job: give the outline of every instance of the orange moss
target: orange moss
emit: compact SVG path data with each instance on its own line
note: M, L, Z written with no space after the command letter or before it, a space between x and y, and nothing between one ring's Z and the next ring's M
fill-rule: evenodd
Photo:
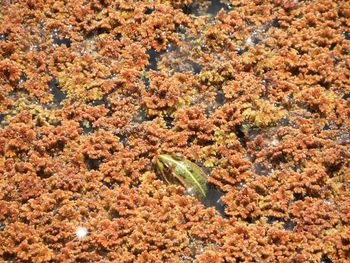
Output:
M350 79L349 70L349 28L350 6L347 1L248 1L193 1L185 0L149 2L141 1L69 1L64 4L57 1L3 1L0 17L0 258L6 261L54 262L58 261L183 262L321 262L348 262L350 245L349 156ZM222 201L212 200L224 212L206 207L193 197L184 195L182 186L165 184L154 172L154 161L157 154L164 153L180 153L205 168L211 188L223 191ZM79 227L87 228L86 236L78 237L76 232Z

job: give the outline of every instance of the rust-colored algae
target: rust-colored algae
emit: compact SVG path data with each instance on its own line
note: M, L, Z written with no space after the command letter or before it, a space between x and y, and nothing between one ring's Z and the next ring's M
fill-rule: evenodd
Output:
M350 2L341 0L199 1L9 1L3 0L0 12L0 260L6 262L333 262L350 262ZM179 153L202 168L208 175L209 189L219 190L224 194L215 207L205 207L196 197L185 195L183 186L163 182L156 173L155 160L160 153Z

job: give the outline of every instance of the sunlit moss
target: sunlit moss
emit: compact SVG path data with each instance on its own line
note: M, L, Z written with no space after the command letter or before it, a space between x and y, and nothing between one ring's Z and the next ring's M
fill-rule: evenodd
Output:
M278 121L287 115L287 111L281 107L276 106L274 105L270 102L266 100L261 99L257 99L250 103L246 103L244 106L243 114L247 121L251 122L252 123L256 126L261 127L267 126Z

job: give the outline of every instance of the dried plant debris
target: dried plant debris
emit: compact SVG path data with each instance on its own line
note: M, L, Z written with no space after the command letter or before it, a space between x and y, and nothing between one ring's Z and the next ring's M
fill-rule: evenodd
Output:
M0 23L0 261L9 262L314 262L350 262L350 36L350 2L342 0L300 1L296 0L242 1L227 0L199 1L26 1L1 1ZM205 174L206 197L201 200L185 193L182 183L168 184L156 174L157 156L165 153L173 156L178 153Z

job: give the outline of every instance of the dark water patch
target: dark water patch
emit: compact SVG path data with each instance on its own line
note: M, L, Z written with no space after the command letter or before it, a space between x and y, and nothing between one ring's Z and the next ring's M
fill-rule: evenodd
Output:
M170 62L168 65L168 66L171 70L172 75L177 72L182 72L180 73L188 72L193 73L191 74L197 75L201 72L202 68L203 67L199 64L191 60L182 58L179 58L179 62L176 58L174 61L168 61Z
M205 115L208 119L209 118L213 111L214 110L210 107L206 107L205 110Z
M64 149L65 145L64 141L60 140L57 141L57 142L50 147L47 151L48 154L53 157L54 156L59 152L62 152ZM52 175L47 174L47 172L43 171L44 173L39 172L41 176L45 177L49 177Z
M202 68L203 67L199 64L195 62L191 61L189 61L190 65L192 66L193 70L192 70L194 74L199 74L201 72Z
M146 113L145 109L141 108L140 107L133 117L132 122L135 123L141 123L147 121L151 121L155 119L157 117L155 116L150 116Z
M332 263L332 260L326 255L322 255L320 261L320 263Z
M215 101L218 105L222 106L224 104L225 100L224 94L222 90L217 90L216 92Z
M259 187L258 185L254 187L255 192L259 195L262 196L266 196L267 194L266 188L265 190L264 187L260 186Z
M242 131L246 142L254 140L256 136L257 136L263 133L263 130L261 128L257 127L251 127L248 125L242 125L241 131Z
M327 123L326 123L323 128L323 130L327 131L331 129L331 126Z
M43 134L40 132L39 131L36 135L36 139L38 140L42 140L43 138Z
M173 127L173 122L174 118L173 118L168 115L165 115L164 114L163 119L165 122L167 128L170 129Z
M2 256L3 260L12 262L13 261L16 259L16 254L8 252L4 252Z
M342 145L346 145L350 144L350 133L349 135L348 131L341 130L337 135L335 141L335 143ZM338 127L339 130L342 126L342 125L341 123Z
M0 231L3 231L5 229L6 225L7 224L1 223L0 224Z
M100 247L96 249L96 251L99 256L103 258L106 258L108 254L110 251L109 249L101 247Z
M122 34L121 33L117 33L113 36L113 40L120 40L122 38Z
M257 218L253 218L249 216L244 218L242 217L241 216L241 220L247 222L245 223L251 224L255 223L258 219Z
M207 12L210 14L215 15L222 9L227 12L228 11L232 8L230 4L226 4L222 2L219 0L211 0L210 3L209 8L208 6Z
M272 216L268 216L267 219L267 224L273 224L279 221L279 218Z
M246 43L247 44L251 46L253 46L259 44L266 36L266 32L272 27L278 28L280 26L279 22L277 18L276 18L272 20L272 21L261 26L256 28L252 32L250 36L250 37L247 38Z
M283 226L284 230L291 231L293 231L296 225L296 223L290 220L286 220L285 222L284 220Z
M338 163L335 163L326 165L326 172L329 176L331 178L336 174L339 172L342 167L342 162Z
M147 50L146 53L149 57L149 62L147 66L146 67L147 70L153 70L157 71L158 67L157 68L157 63L161 54L161 52L157 52L154 48Z
M81 126L79 127L82 127L83 131L83 135L84 135L94 132L94 129L91 127Z
M343 39L350 40L350 32L349 31L345 31L341 33L343 34L341 35L345 38Z
M177 45L170 43L166 45L166 48L165 52L169 52L176 51L178 47L177 46Z
M107 100L107 97L103 97L102 99L98 99L90 101L89 104L93 106L97 106L102 105L106 108L109 109L110 106Z
M218 190L214 185L210 184L208 184L208 188L206 196L201 200L202 204L206 207L214 207L217 212L223 217L226 218L228 217L225 213L224 211L225 207L224 203L221 201L221 197L225 194L224 193Z
M148 14L146 15L151 14L155 11L155 8L153 7L147 7L144 12L144 14Z
M347 93L342 96L343 97L341 98L346 100L350 98L350 92Z
M26 74L23 72L22 72L20 76L19 83L20 84L21 84L26 81L28 80L26 79L28 79Z
M115 218L120 218L121 216L119 212L120 211L115 210L117 209L112 209L109 213L109 219L111 220Z
M149 91L150 87L150 81L148 77L144 76L143 75L142 80L145 86L145 90L148 91Z
M45 171L45 167L40 167L38 171L36 171L36 175L42 179L46 179L52 176L53 174L53 173Z
M116 75L117 74L113 73L104 78L102 79L111 80L115 80L116 79Z
M103 180L102 183L102 184L108 188L108 189L112 189L113 188L113 184L109 182Z
M42 51L43 50L42 47L41 47L37 45L32 45L29 47L29 51L34 51L32 50L38 51Z
M239 125L235 127L235 133L238 140L242 146L242 147L246 148L247 144L246 146L246 137L243 131L243 129L242 125Z
M97 27L99 28L95 28L87 32L87 35L86 33L85 38L90 39L88 38L92 38L101 34L107 34L109 33L109 29L101 27Z
M182 24L175 24L175 32L177 32L179 34L185 34L186 32L186 26Z
M8 35L6 34L0 34L0 41L6 41L8 37Z
M285 154L281 153L278 154L269 156L271 163L272 163L277 166L288 162L287 161Z
M97 100L93 100L88 104L91 104L93 106L105 105L106 103L107 102L103 99L95 99Z
M55 104L59 104L66 98L66 94L61 91L58 87L59 87L57 79L54 76L48 83L48 84L50 91L53 95L53 101Z
M129 146L128 145L128 137L125 135L118 135L119 139L119 142L125 147Z
M0 114L0 123L4 120L5 114L1 113Z
M270 25L271 27L280 28L280 24L278 18L274 18L271 22Z
M335 42L331 43L331 44L329 48L329 50L334 50L335 46L336 48L337 43Z
M186 255L181 255L180 258L182 261L183 262L193 262L195 259L195 257L185 256Z
M63 44L68 48L72 47L71 46L72 41L68 38L55 38L54 41L54 43L59 45L59 46Z
M80 128L84 129L83 130L83 135L85 135L91 133L95 131L95 128L93 128L90 122L82 121L79 122Z
M254 173L261 176L265 176L270 175L268 174L272 171L268 166L267 168L264 164L260 163L254 163L252 169Z
M304 197L302 193L293 193L293 201L300 201L304 200Z
M183 4L181 8L181 9L183 13L188 15L193 14L195 13L195 9L196 10L192 4Z
M347 246L350 245L350 238L344 237L342 237L341 240L341 242L343 246Z
M341 54L343 55L347 55L350 54L350 49L349 49L345 47L344 46L341 50Z
M293 231L296 225L296 223L290 220L286 220L282 218L272 216L268 216L267 219L267 223L272 225L272 224L281 222L282 224L283 229L289 231Z
M321 86L328 90L329 89L331 88L331 84L333 84L329 81L326 81L325 78L321 78L317 83Z
M237 55L241 56L243 54L248 51L247 50L246 48L237 47L236 50Z
M59 34L58 30L53 30L55 31L51 34L52 40L53 38L53 43L59 46L61 46L63 44L68 48L72 47L71 46L72 40L71 42L70 38L66 37L60 37Z
M199 16L204 16L209 14L208 12L208 8L211 3L209 3L209 1L204 2L202 1L193 1L192 3L188 4L184 4L181 6L182 12L188 15Z
M336 66L340 63L339 62L343 61L342 60L342 59L336 56L334 56L333 59L333 65Z
M156 34L155 40L156 40L159 45L163 45L165 41L165 38L160 34Z
M132 121L137 123L141 123L147 120L148 118L147 114L144 109L140 108L136 113L134 116Z
M251 44L256 45L261 42L261 37L259 36L259 32L254 31L251 35L249 39L248 38L248 42L253 43Z
M102 162L102 160L100 159L93 159L86 156L84 156L85 158L85 164L88 170L98 170L100 165Z
M278 121L277 124L279 126L289 126L290 124L289 119L288 117L284 117Z

